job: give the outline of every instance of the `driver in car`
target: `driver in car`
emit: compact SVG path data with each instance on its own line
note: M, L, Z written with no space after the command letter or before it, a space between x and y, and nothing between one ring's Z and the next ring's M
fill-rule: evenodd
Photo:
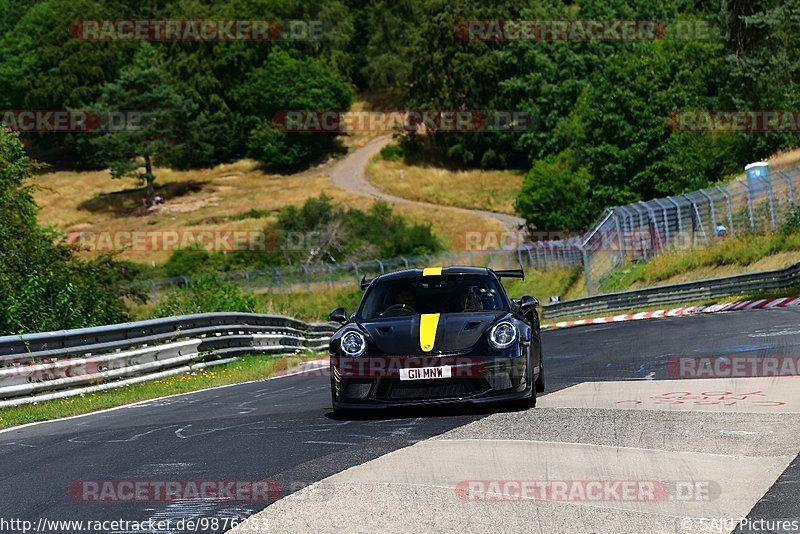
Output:
M401 287L395 295L395 305L401 305L405 308L413 308L415 301L416 294L412 285L406 285Z

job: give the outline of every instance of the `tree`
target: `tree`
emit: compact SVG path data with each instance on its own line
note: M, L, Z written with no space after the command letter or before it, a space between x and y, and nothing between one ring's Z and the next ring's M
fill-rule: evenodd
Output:
M138 51L131 67L123 70L117 80L104 86L100 98L92 108L104 119L123 113L124 124L106 124L103 132L91 142L107 159L113 178L134 177L146 182L147 203L152 203L155 195L153 166L159 164L169 164L173 154L180 153L192 139L193 123L197 106L174 87L166 70L159 61L154 49L148 44L143 44Z
M531 170L526 174L515 204L515 210L524 217L529 227L544 231L565 230L583 230L599 212L592 198L591 177L586 168L577 166L571 152L568 150L556 156L552 156L535 162Z
M26 181L30 178L32 164L27 156L17 135L0 128L0 241L3 245L0 249L0 335L85 327L120 322L128 318L122 298L135 294L125 286L132 278L133 272L124 265L114 262L108 255L89 262L79 261L68 247L54 243L58 237L56 233L36 224L37 210Z
M276 126L273 120L278 113L287 110L340 111L349 109L353 96L352 88L339 74L319 59L305 57L299 58L286 50L274 50L264 65L251 72L237 93L237 111L250 119L251 129L249 145L251 155L268 166L283 169L289 169L305 165L333 148L337 132L299 132L283 131Z

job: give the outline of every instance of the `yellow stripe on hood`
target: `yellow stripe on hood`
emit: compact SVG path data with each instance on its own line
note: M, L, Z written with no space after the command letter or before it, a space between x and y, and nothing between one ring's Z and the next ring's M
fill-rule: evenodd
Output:
M434 314L422 314L420 317L420 329L419 333L420 341L420 347L423 352L429 352L433 349L440 317L439 312Z
M428 267L423 269L423 276L440 276L442 273L442 267Z

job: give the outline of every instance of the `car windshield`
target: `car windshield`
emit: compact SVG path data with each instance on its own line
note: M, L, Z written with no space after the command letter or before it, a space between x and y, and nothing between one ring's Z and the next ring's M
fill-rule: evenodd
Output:
M372 285L365 296L360 312L360 318L364 320L393 317L408 316L431 313L453 313L509 310L508 303L502 288L496 279L487 275L451 275L444 276L406 278L377 283Z

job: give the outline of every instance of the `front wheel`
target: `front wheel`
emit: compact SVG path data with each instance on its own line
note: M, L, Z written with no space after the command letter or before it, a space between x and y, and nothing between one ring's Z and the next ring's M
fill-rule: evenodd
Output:
M536 407L537 397L537 388L535 383L531 389L531 396L516 402L521 409L528 409ZM531 384L533 381L533 371L530 359L527 361L526 367L526 371L527 377L526 384Z
M535 382L535 386L534 388L536 393L543 393L545 390L545 384L544 371L543 367L540 362L540 369L539 374Z

